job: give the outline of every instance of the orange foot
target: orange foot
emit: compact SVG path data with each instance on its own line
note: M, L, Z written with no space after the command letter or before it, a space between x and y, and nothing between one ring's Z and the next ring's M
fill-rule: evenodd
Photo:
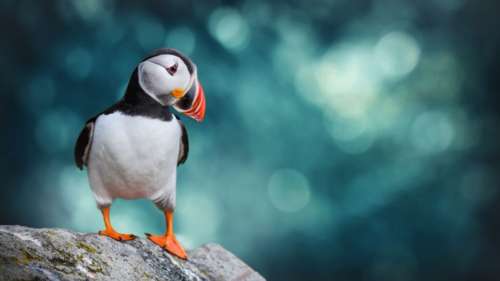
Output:
M119 233L113 230L101 230L103 231L99 231L99 235L107 236L115 240L120 241L127 241L132 240L136 238L136 236L132 234L125 234Z
M145 234L149 240L158 245L170 253L182 259L187 260L187 255L185 251L178 241L176 240L175 235L152 235L148 233L145 233Z

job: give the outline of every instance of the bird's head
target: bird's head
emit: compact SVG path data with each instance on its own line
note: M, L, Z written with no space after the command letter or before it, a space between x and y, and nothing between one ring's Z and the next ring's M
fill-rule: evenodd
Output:
M172 106L178 111L200 122L204 120L206 103L203 89L198 79L196 65L188 58L175 49L158 49L138 64L137 69L137 78L141 89L148 95L163 106Z

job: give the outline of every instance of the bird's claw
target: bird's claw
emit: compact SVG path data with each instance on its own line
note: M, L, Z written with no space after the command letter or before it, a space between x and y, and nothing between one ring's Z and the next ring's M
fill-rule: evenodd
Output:
M137 236L133 234L125 234L119 233L113 230L103 230L98 233L100 235L109 237L117 241L128 241L133 240L137 238Z

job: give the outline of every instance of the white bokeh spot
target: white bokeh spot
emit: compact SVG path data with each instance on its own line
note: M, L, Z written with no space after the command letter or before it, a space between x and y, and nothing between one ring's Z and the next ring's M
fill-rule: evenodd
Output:
M237 10L230 8L219 8L211 14L209 21L209 30L213 37L226 48L233 51L239 51L246 47L249 41L250 30L246 21Z
M415 68L419 61L420 55L420 49L417 41L409 34L401 32L392 32L385 35L379 40L374 49L375 58L378 63L383 74L388 77L398 78L408 74Z
M268 193L270 201L275 208L283 212L295 212L301 210L309 203L311 194L309 183L306 177L301 173L295 170L289 169L282 169L274 172L270 179L268 186Z

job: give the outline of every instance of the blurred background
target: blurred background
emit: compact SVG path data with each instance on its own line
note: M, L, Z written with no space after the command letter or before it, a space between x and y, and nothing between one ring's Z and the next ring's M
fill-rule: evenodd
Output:
M121 98L133 68L151 50L161 47L174 47L189 55L199 67L199 75L207 96L207 118L202 124L184 118L189 133L191 150L187 163L179 170L176 224L179 239L189 248L216 241L243 259L269 280L499 280L499 222L495 212L499 197L499 47L498 1L436 0L414 1L385 0L379 1L318 0L306 1L121 1L107 0L51 1L1 0L0 5L0 76L1 86L0 121L2 132L0 139L0 223L45 227L59 227L96 233L103 225L89 188L86 173L73 165L73 144L85 121ZM150 201L116 201L112 208L112 220L119 231L139 234L164 232L163 216Z

